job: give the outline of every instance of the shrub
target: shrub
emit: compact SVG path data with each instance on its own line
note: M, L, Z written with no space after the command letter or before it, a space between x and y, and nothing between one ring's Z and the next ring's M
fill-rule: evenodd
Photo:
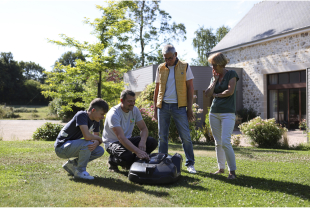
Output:
M243 135L239 134L235 134L237 135L232 135L231 139L232 141L232 145L236 147L238 147L240 145L241 141L241 136Z
M256 145L259 147L269 148L274 147L280 146L279 141L281 138L283 134L283 133L288 130L284 127L282 127L277 124L276 123L274 118L264 120L259 117L257 117L253 119L240 125L239 126L241 132L249 137L252 145Z
M203 109L200 109L198 104L194 103L192 107L193 112L195 119L194 121L190 122L189 123L190 134L192 141L197 142L199 142L202 137L204 136L203 131L202 129L197 127L197 122L201 120L201 118L197 118L198 114L201 114L203 111Z
M63 127L63 125L59 124L55 124L48 122L45 123L45 124L38 128L37 129L33 134L33 136L32 136L34 140L47 141L55 141L59 133Z
M14 113L14 109L11 107L0 106L0 118L18 118L19 116L19 115Z
M35 108L34 110L25 108L26 107L22 107L20 108L14 108L14 112L31 113L30 112L38 113L36 112L38 112Z
M258 116L256 111L251 107L247 108L244 108L240 110L236 111L238 112L236 113L239 118L242 118L242 122L241 120L242 124L243 122L247 122Z
M146 86L146 87L139 95L136 100L136 105L139 109L142 108L149 107L153 105L153 101L155 88L156 85L155 82L154 82L150 84Z
M299 126L300 130L306 130L307 128L307 126L306 119L303 119L303 120L299 122Z
M205 121L205 123L203 127L203 133L207 143L214 143L214 139L211 129L209 119L210 108L208 106L207 112L205 116L206 116Z
M48 106L49 108L49 114L52 115L57 115L60 119L61 117L62 122L66 122L70 121L77 112L81 110L85 110L85 108L78 107L74 105L73 106L72 105L70 110L68 109L63 110L62 106L65 106L70 105L65 101L64 101L59 98L55 98L50 102ZM74 99L73 102L76 102L80 100L81 99Z
M158 126L157 122L153 117L154 110L153 106L148 107L150 108L141 108L140 111L143 119L147 127L149 132L149 136L154 137L152 138L158 139ZM133 136L138 136L140 135L140 131L137 125L136 124L133 130L132 135Z

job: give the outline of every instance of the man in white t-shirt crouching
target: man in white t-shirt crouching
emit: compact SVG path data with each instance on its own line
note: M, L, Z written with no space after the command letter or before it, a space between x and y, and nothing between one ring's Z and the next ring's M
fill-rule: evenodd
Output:
M149 159L149 155L152 151L156 149L157 145L157 141L152 137L148 137L148 129L143 119L139 110L135 105L135 93L130 90L124 90L121 94L120 99L121 103L111 108L108 112L106 116L102 138L106 150L110 155L108 162L110 171L118 171L118 165L126 169L129 169L136 157L143 159ZM136 123L140 131L140 136L136 136L132 137L132 131Z

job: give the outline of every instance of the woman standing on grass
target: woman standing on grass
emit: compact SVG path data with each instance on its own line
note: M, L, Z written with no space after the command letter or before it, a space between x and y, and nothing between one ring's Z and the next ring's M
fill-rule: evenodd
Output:
M239 78L237 74L234 70L228 70L224 68L228 62L227 58L221 53L215 53L208 58L208 62L212 64L213 72L212 70L213 75L209 86L205 92L205 97L214 97L210 110L209 119L211 128L215 141L215 148L217 157L218 167L220 169L213 174L219 174L224 173L226 159L227 163L229 172L228 179L236 179L235 169L236 171L236 163L234 151L232 147L231 141L231 137L234 127L235 123L236 95L235 90L237 82Z

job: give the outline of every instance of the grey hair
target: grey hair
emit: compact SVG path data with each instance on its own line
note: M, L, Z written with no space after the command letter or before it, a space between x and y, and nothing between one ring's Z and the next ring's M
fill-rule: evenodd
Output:
M176 51L173 45L167 44L169 45L165 45L162 50L162 54L164 55L170 52L171 52L173 55Z

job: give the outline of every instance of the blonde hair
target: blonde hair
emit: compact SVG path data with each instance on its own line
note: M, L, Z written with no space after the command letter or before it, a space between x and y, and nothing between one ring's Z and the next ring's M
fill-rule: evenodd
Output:
M208 59L208 62L211 64L216 64L222 66L224 66L225 67L227 63L228 65L229 61L221 52L217 52L219 53L212 54Z

